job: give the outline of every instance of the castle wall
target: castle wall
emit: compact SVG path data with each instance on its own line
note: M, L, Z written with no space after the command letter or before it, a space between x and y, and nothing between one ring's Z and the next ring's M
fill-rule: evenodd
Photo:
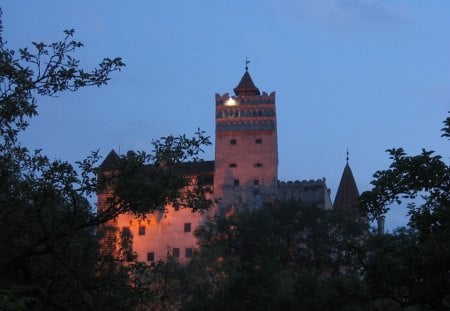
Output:
M187 260L194 250L198 248L197 241L193 233L201 223L205 220L205 216L199 213L193 213L188 209L176 209L173 205L168 205L165 212L158 212L146 215L144 219L136 217L130 214L119 215L114 224L120 230L130 230L133 237L133 249L138 255L138 261L151 262L155 260L164 259L168 254L176 256L182 262Z
M215 213L214 207L209 211L193 213L190 209L177 204L175 205L169 204L161 211L147 214L145 217L138 217L130 213L119 214L115 219L110 221L105 225L114 227L118 230L116 241L116 249L118 249L120 238L120 232L126 230L130 232L133 238L133 251L137 253L139 261L150 263L157 260L164 259L169 255L177 257L182 263L189 259L198 247L197 240L194 233L197 228L206 221L207 218ZM98 205L100 211L109 208L108 198L112 198L112 191L108 191L98 194ZM195 177L192 177L192 184L195 184ZM210 176L202 173L201 177Z
M311 205L315 205L327 209L333 208L330 197L330 192L326 185L325 179L319 179L317 180L289 181L285 182L283 181L279 181L277 187L277 198L282 201L294 201Z

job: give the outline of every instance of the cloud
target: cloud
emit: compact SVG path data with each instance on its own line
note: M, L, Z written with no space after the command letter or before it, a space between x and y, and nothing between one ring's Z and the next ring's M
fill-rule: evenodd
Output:
M365 26L390 23L400 23L408 21L411 17L412 9L404 3L390 1L372 0L304 0L291 3L296 6L296 12L303 18L307 18L316 22L346 26Z

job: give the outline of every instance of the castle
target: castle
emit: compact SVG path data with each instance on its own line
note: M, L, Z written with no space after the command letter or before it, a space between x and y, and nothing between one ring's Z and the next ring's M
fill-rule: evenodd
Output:
M268 94L259 90L255 85L246 67L245 73L234 91L235 95L215 95L216 112L215 151L215 160L191 163L186 163L190 175L208 181L213 190L212 198L218 202L208 214L193 213L188 209L183 209L172 205L166 206L165 212L158 212L147 215L144 220L127 213L117 217L113 224L120 230L129 230L133 236L133 249L138 255L138 260L148 262L165 258L168 252L181 261L187 261L197 247L196 239L193 233L197 227L203 223L207 217L215 214L223 216L238 211L260 207L268 199L293 200L315 205L327 209L333 208L330 197L330 191L326 185L325 179L304 181L284 182L278 180L277 120L276 115L275 92ZM354 205L359 194L347 158L347 162L336 197L334 208L341 209L349 208ZM99 167L105 171L112 169L120 159L113 149ZM109 193L98 193L98 208L105 206Z

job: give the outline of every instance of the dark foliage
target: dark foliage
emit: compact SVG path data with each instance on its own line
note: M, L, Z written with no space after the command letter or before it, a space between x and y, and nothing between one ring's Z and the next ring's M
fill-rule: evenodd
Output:
M210 202L203 197L209 189L196 185L176 171L159 165L163 161L174 163L197 158L203 145L210 143L200 130L194 138L169 136L153 142L154 151L148 155L143 152L130 153L122 157L119 169L109 172L103 172L98 169L100 157L96 151L75 166L65 161L52 161L39 150L30 151L18 141L18 134L27 128L30 119L38 113L38 98L44 96L58 96L67 91L76 91L82 87L106 85L112 72L122 69L124 65L120 58L105 58L93 71L87 71L79 67L79 60L72 55L83 45L73 39L74 30L66 30L62 41L49 44L34 42L31 47L16 51L8 49L2 36L0 42L0 250L0 310L55 309L103 309L106 305L113 309L133 309L149 297L146 289L137 285L142 265L135 261L135 255L131 249L132 237L124 233L118 240L115 232L105 224L119 213L130 212L140 215L160 209L168 200L181 201L193 209L200 210L208 208ZM105 208L98 211L92 201L98 192L113 186L122 197L114 196ZM145 174L150 169L151 175Z
M371 252L367 267L367 279L370 290L377 298L393 301L400 307L406 307L431 310L444 310L450 307L450 232L450 166L445 163L441 156L435 155L433 151L423 150L421 154L409 157L401 148L388 150L392 160L389 169L376 172L372 190L362 194L362 202L372 219L384 214L394 203L407 205L409 212L410 220L407 229L402 229L388 235L374 239L368 248ZM450 129L449 117L444 122L443 137L449 137Z
M357 309L362 305L359 299L364 290L358 281L363 270L357 255L367 231L367 220L352 214L339 214L333 211L291 202L271 204L263 208L248 212L241 212L228 218L215 218L197 231L201 251L195 257L186 268L190 277L186 292L190 294L185 299L186 309L219 310L295 310L300 308L321 310L329 308L342 311L347 306L352 306Z

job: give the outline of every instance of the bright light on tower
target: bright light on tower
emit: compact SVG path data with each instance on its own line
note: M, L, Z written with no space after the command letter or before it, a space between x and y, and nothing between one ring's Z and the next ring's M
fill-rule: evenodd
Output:
M237 105L237 101L231 97L225 102L226 107L227 106L232 106Z

